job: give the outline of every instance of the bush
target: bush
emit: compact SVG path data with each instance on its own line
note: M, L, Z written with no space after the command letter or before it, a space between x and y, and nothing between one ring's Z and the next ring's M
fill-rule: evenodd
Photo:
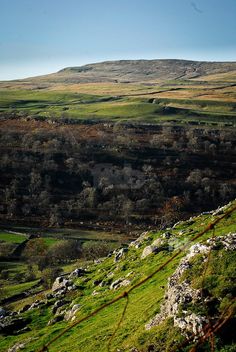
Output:
M62 240L55 243L55 244L51 246L47 254L53 263L60 263L67 262L67 261L79 258L81 255L81 249L80 244L78 241L72 240Z
M83 257L87 260L92 260L107 256L110 252L114 250L115 246L114 244L106 241L88 241L83 244L82 249Z

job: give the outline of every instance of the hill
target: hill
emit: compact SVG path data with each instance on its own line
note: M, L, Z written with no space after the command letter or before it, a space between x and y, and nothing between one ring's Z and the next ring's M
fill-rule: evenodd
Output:
M0 350L6 352L22 350L28 352L49 350L62 352L75 351L91 352L117 351L138 352L209 351L212 347L215 352L235 351L236 343L233 328L235 320L235 258L236 240L235 233L236 205L235 201L223 207L191 218L161 231L145 232L137 239L126 246L93 263L86 263L72 272L57 278L49 291L19 301L1 310L1 332L5 338L0 340Z
M204 76L221 74L236 71L236 62L208 62L167 59L168 60L130 60L108 61L76 67L71 67L65 68L54 74L33 78L32 82L39 80L55 83L100 83L104 82L123 83L130 83L155 82L173 80L185 80L203 77L208 78Z

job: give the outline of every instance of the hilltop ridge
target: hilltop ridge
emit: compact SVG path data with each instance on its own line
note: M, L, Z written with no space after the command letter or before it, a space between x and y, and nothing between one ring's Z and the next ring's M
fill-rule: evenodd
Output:
M236 62L211 62L171 59L161 60L130 60L108 61L77 67L71 67L65 68L56 73L57 79L61 79L64 75L68 75L68 80L77 80L82 83L95 82L101 82L114 81L122 83L123 82L146 82L160 80L192 79L211 74L224 73L236 70Z

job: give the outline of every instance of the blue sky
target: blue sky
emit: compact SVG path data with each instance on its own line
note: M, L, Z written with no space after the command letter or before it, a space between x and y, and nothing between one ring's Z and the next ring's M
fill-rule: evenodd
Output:
M72 0L0 0L0 80L27 77L56 71L67 66L77 66L88 63L108 60L123 59L143 59L173 58L218 61L236 61L236 0Z

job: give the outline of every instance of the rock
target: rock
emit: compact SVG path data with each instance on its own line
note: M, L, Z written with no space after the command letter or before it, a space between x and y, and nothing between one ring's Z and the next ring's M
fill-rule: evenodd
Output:
M119 289L120 287L124 287L130 285L131 282L129 282L131 281L123 278L119 278L121 279L118 279L111 284L110 286L110 290L114 289L115 290Z
M6 316L7 314L7 312L4 308L0 307L0 319Z
M115 252L115 256L114 261L115 263L119 261L124 255L124 254L128 252L128 248L124 248L126 247L122 248L117 252Z
M41 301L37 300L33 303L32 304L28 309L29 310L31 310L39 307L40 306L44 305L46 302L45 301Z
M156 253L157 251L157 247L151 245L146 247L145 247L142 253L141 258L142 259L146 258L147 256L153 253Z
M77 278L85 275L86 274L86 270L85 270L82 268L78 268L76 269L70 273L69 278Z
M163 239L159 238L158 238L152 242L151 246L155 247L159 247L160 246L164 243Z
M52 312L54 315L57 311L59 307L61 307L67 303L65 300L59 300L55 302L52 308Z
M165 239L168 239L172 237L174 235L169 232L164 232L166 233L163 233L161 237Z
M99 292L95 290L92 292L92 296L100 295L99 294Z
M57 277L54 282L52 287L52 291L54 292L58 291L62 289L66 289L69 285L70 286L74 284L69 280L64 277Z
M100 279L98 280L96 280L93 282L94 286L97 286L101 284L102 282L102 280Z
M24 350L24 349L26 345L26 343L18 342L20 343L17 343L8 349L8 352L17 352L23 350Z
M21 317L4 317L6 318L2 318L0 324L0 334L8 335L12 335L18 332L26 326L29 321L28 319L24 319Z
M67 291L67 289L68 288L64 287L63 288L57 291L56 292L54 295L55 298L59 298L64 297Z
M64 318L66 321L71 320L74 316L75 318L76 313L80 310L81 306L80 304L75 304L70 310L66 312Z
M21 308L18 312L20 314L21 314L30 309L31 306L28 304L27 304Z
M137 240L131 242L129 245L129 247L134 247L138 249L142 245L144 241L146 241L150 238L149 233L148 231L144 232L136 239Z
M133 273L133 271L129 272L126 276L126 278L131 276Z
M202 316L188 311L186 307L191 302L195 303L200 302L202 298L200 290L194 289L191 287L191 283L186 281L181 282L181 277L186 270L191 267L191 260L195 255L200 254L202 255L202 260L205 260L210 250L213 249L216 244L219 245L226 250L234 250L236 247L236 234L231 233L224 236L220 236L216 238L212 238L206 241L207 244L198 243L191 246L186 256L181 260L179 265L173 275L169 278L167 288L165 295L165 301L161 306L160 313L155 316L146 326L147 331L154 326L158 325L168 317L172 317L174 321L174 325L180 328L183 334L188 338L189 335L198 335L203 333L204 326L209 323L207 317ZM181 308L181 318L179 315L180 306Z
M58 315L56 316L50 320L49 321L47 325L50 326L48 325L52 325L63 320L64 318L64 316L62 315Z
M49 300L54 298L54 295L51 293L47 293L45 296L46 299Z

